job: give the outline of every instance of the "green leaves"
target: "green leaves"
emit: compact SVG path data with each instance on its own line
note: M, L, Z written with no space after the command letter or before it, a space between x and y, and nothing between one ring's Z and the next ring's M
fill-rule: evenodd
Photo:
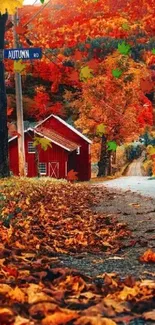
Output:
M123 41L123 42L118 44L118 50L121 54L126 55L128 55L130 51L131 48L130 45L125 43L125 41Z
M40 0L41 3L44 4L44 1L46 0Z
M155 54L155 48L153 48L152 51L153 54Z
M106 144L108 145L108 150L115 151L116 151L117 145L115 141L110 141Z
M45 138L35 137L34 138L33 146L35 147L39 145L40 145L43 150L46 151L48 147L52 147L51 142L51 141Z
M113 69L112 71L112 75L116 78L118 78L122 75L122 71L118 69Z

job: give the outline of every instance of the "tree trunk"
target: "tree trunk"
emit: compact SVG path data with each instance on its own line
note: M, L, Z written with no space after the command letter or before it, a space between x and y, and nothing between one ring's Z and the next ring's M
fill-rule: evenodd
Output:
M37 177L40 177L39 161L39 151L37 150L39 150L36 146L35 151L35 164L37 172Z
M4 65L3 61L0 61L0 178L2 178L10 176L8 158L8 136L7 117L7 102L6 93L5 82L4 69ZM0 49L4 49L4 41L5 27L7 19L7 14L3 15L0 15Z
M107 175L111 175L112 173L111 159L111 152L112 151L108 150L107 155Z
M107 175L107 164L108 160L107 145L107 139L104 134L103 136L102 134L101 146L100 161L98 163L98 168L99 168L97 177L102 177Z

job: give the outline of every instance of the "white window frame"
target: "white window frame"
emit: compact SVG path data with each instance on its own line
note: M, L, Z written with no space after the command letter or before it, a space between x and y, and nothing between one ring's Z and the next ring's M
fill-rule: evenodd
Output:
M39 171L40 175L47 175L47 163L45 162L39 162ZM44 163L45 170L43 173L41 170L41 163L43 165Z
M29 141L28 144L28 153L32 154L35 153L35 147L33 145L33 141ZM30 144L31 144L31 145L30 146ZM32 152L32 150L33 150L33 151Z
M79 155L80 155L80 148L79 146L76 150L76 154Z

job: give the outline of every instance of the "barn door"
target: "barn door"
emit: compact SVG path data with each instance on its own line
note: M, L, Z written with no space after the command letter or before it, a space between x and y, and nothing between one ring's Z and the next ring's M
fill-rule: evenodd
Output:
M49 173L48 173L50 177L57 178L59 178L59 162L49 162Z

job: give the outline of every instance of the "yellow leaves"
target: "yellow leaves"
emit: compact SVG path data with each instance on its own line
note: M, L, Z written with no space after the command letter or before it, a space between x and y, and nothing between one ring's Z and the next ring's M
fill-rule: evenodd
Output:
M96 134L101 137L102 135L106 133L106 126L102 123L98 125L96 129Z
M154 160L152 164L152 173L154 177L155 175L155 160ZM153 157L155 158L155 156Z
M123 290L118 294L118 299L125 301L126 300L131 299L136 296L137 296L138 292L139 294L139 289L136 287L132 288L130 287L124 286Z
M30 205L30 198L26 198L25 204L26 203L28 205Z
M22 60L17 60L19 61L14 61L14 71L18 73L22 73L25 69L26 65L22 63Z
M48 296L44 293L42 291L42 286L40 285L35 284L31 283L30 282L28 289L27 288L28 302L30 304L37 303L41 301L48 300L48 301L53 300L53 299Z
M150 289L155 289L155 284L154 280L153 280L146 279L142 281L139 286L141 287L139 288L146 287ZM154 274L153 275L154 277Z
M114 321L107 318L102 318L98 316L96 317L87 316L83 316L79 318L75 323L75 325L89 325L87 324L92 325L118 325Z
M4 295L8 293L10 290L10 286L6 284L0 284L0 294Z
M51 315L46 316L42 321L42 325L59 325L64 324L64 325L69 322L77 318L78 314L76 311L73 311L65 309L58 309L58 311L57 311Z
M81 68L80 75L80 80L85 82L86 81L91 78L93 77L93 70L88 67L89 66L85 66Z
M123 313L124 312L129 311L129 307L125 306L124 302L122 303L119 302L114 300L115 299L111 299L107 297L105 298L103 299L105 300L103 300L106 306L108 307L112 307L115 311L115 312L119 313Z
M22 317L18 315L15 319L15 320L13 325L34 325L34 322L29 320L29 319Z
M48 139L35 136L34 139L33 146L36 147L40 145L43 150L46 151L48 147L52 148L51 141Z
M15 289L10 290L8 294L9 298L14 301L21 303L24 303L26 299L25 294L19 287L15 287Z
M16 8L21 8L23 5L23 0L0 0L0 10L1 14L5 14L7 9L7 12L11 15L15 13L16 12Z
M155 309L153 310L148 312L144 312L142 316L143 316L145 320L154 320L155 322Z
M11 300L15 302L15 301L20 303L24 303L26 301L26 297L24 291L23 291L18 287L17 286L13 289L8 285L4 284L0 284L0 293L1 295L5 295L11 299Z
M75 325L116 325L119 320L123 322L124 317L133 319L139 316L138 303L146 301L146 306L150 306L154 295L155 281L137 281L130 277L121 281L115 273L107 274L103 273L95 278L81 274L76 270L68 269L63 266L58 268L57 265L62 262L56 251L75 252L80 253L81 262L88 252L95 253L96 259L105 264L111 258L115 259L115 255L109 256L105 254L102 260L98 254L104 247L107 253L118 251L119 245L116 238L123 232L118 233L120 228L122 232L122 223L116 223L115 219L105 215L95 213L89 210L89 202L94 202L94 192L87 186L78 184L74 185L64 182L51 184L51 181L21 180L17 181L14 177L9 186L2 186L2 193L5 197L3 210L8 209L9 214L17 210L17 214L11 222L11 240L9 246L5 236L0 245L0 280L11 284L0 284L0 296L6 306L11 306L0 311L0 319L5 319L5 325L10 317L13 325L33 325L39 318L41 325L67 325L71 323ZM147 309L141 304L140 312L146 320L154 317L153 310ZM101 271L100 265L96 265L92 255L90 263ZM5 228L1 224L0 235L5 233ZM101 198L103 194L99 189L97 199ZM23 315L20 311L28 309L27 314ZM2 179L1 185L7 184ZM117 259L124 258L117 255ZM135 312L135 301L137 308ZM57 256L52 258L53 254Z
M148 145L147 148L147 152L151 157L151 155L155 155L155 147L151 145Z

